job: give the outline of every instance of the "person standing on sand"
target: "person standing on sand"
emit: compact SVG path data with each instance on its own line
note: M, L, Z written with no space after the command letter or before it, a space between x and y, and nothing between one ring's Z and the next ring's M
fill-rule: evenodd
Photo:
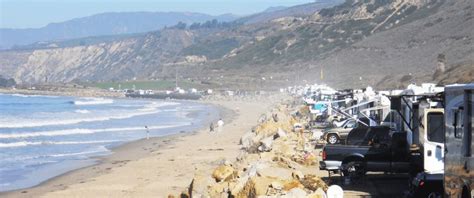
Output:
M223 131L222 130L223 124L224 126L224 121L222 119L219 119L218 123L217 121L218 131L219 132Z
M145 126L146 132L146 138L148 141L149 137L149 130L147 126Z

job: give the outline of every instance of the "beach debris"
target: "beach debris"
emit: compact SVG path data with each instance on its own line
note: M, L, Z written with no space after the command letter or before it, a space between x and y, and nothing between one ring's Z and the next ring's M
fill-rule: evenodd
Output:
M228 180L232 178L234 174L234 168L230 166L225 165L221 165L214 170L212 174L212 179L213 177L216 181L217 182L222 182L220 181Z

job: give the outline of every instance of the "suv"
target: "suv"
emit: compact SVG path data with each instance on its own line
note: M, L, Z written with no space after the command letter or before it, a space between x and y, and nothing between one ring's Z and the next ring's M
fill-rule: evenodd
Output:
M364 125L353 119L349 119L340 127L334 128L327 130L323 131L322 139L326 141L329 144L334 144L342 142L346 139L348 135L353 129L358 128L366 128L368 127ZM368 118L367 120L363 119L358 120L365 123L368 123Z

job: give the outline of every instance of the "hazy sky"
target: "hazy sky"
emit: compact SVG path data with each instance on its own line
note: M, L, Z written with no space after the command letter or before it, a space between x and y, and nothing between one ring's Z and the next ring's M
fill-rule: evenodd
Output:
M104 12L144 11L187 11L198 12L216 15L226 13L231 13L241 15L251 14L265 9L272 6L288 6L306 3L315 0L0 0L0 28L35 28L44 26L52 22L60 22L74 18L87 16Z

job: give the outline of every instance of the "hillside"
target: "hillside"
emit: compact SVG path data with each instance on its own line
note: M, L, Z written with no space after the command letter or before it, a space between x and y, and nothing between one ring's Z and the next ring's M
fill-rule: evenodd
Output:
M370 85L380 87L399 87L404 83L423 80L437 82L457 81L457 78L470 81L474 56L472 44L474 24L471 0L461 0L453 2L444 0L399 0L395 1L377 0L360 1L349 0L335 7L325 9L306 17L283 17L263 23L254 23L243 25L236 23L208 23L204 25L182 28L169 28L159 31L91 45L74 45L62 48L22 50L0 52L0 74L24 83L53 82L75 82L171 79L178 69L181 78L205 84L213 84L228 87L240 87L246 89L283 86L306 82L324 82L340 88ZM446 73L432 77L437 64L437 58L441 53L446 60ZM319 78L322 69L323 79Z
M20 29L14 29L0 28L0 49L7 49L11 47L30 44L42 41L62 40L80 38L93 36L114 35L140 33L158 30L166 26L171 26L175 25L179 22L184 22L190 24L196 22L202 22L214 19L221 21L231 21L237 18L236 16L229 14L217 16L213 16L205 14L196 13L166 12L125 12L121 13L104 13L86 17L74 19L59 23L52 23L42 28Z

